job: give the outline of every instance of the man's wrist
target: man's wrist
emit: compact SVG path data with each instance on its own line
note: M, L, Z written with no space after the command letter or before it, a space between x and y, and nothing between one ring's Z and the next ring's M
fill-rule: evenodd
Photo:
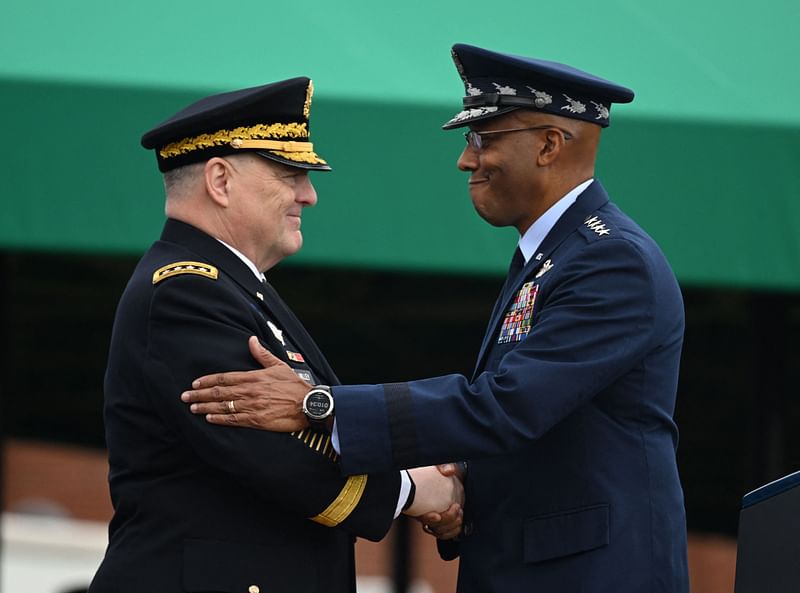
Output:
M334 403L330 387L326 385L315 385L305 396L302 403L302 411L310 426L317 429L332 430L334 407Z
M410 488L408 496L402 508L403 512L410 508L414 501L416 493L416 486L414 481L411 475L407 470L403 470L409 478Z

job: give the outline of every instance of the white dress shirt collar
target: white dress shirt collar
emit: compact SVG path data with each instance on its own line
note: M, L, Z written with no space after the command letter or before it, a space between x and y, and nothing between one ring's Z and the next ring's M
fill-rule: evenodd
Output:
M518 245L523 255L526 264L538 249L541 243L563 214L577 199L580 194L595 180L591 178L573 189L555 203L529 227L520 239Z
M260 283L265 281L265 277L263 273L259 272L254 263L247 258L244 254L232 246L219 239L216 239L226 247L242 261L254 274Z

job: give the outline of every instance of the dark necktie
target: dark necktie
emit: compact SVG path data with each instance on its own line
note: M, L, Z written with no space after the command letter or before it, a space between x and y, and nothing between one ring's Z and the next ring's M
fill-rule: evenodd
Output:
M508 276L511 277L515 277L520 271L524 267L525 263L524 257L519 247L517 247L513 256L509 267Z
M509 291L516 286L516 279L523 268L525 264L524 256L518 246L511 261L505 282L501 294L503 300L506 300L509 295Z

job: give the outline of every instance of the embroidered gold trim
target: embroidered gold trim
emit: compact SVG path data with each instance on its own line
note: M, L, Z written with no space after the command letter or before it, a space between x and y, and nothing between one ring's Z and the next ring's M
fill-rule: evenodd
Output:
M216 280L218 277L218 269L213 266L199 262L189 261L181 261L164 266L160 268L153 273L152 282L154 285L165 279L176 275L187 274L194 274L210 278Z
M234 138L230 143L231 147L236 149L249 148L258 148L270 150L276 150L290 152L313 152L313 143L309 142L282 141L268 140L245 140L238 138Z
M327 162L321 158L315 153L307 153L287 152L272 150L271 152L288 160L313 164L327 164Z
M162 148L159 153L162 158L169 158L197 150L229 144L233 139L241 139L246 140L253 139L286 138L308 138L309 134L306 122L298 123L287 123L261 124L239 127L232 130L220 130L216 132L185 138L169 144Z
M307 88L303 111L304 116L307 120L309 118L312 99L313 92L314 90L313 86L313 82L310 80Z
M318 433L311 429L304 429L304 430L292 432L291 435L302 441L305 445L331 459L335 463L339 457L335 450L331 445L331 436Z
M310 519L327 527L335 527L347 518L357 506L364 492L366 486L368 475L357 475L355 476L350 476L338 496L323 512L316 516Z

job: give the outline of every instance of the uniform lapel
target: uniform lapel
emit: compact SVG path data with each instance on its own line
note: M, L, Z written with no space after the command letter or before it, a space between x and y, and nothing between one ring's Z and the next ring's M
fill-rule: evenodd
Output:
M313 369L318 377L335 377L334 373L316 344L301 323L280 297L277 292L267 281L263 286L265 299L263 304L282 329L287 332L293 343L302 353L306 359L306 363Z
M478 375L482 368L485 357L489 350L498 330L498 326L513 298L525 280L535 274L556 248L585 221L587 217L608 202L608 196L599 181L595 180L562 215L544 239L537 252L527 263L521 272L507 282L496 302L481 346L473 375L473 379Z
M317 376L335 379L333 372L316 345L297 319L274 290L268 283L262 283L244 263L222 243L191 225L172 219L168 219L161 237L163 241L178 243L194 251L227 274L261 307L269 318L273 318L280 328L288 334L292 343L301 351L307 362ZM285 352L280 358L286 359Z

